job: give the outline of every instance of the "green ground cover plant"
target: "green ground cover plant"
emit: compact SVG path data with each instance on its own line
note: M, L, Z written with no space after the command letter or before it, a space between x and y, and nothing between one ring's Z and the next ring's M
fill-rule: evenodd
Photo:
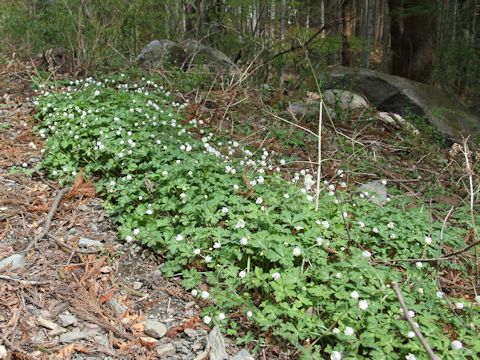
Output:
M216 136L198 119L187 120L182 111L188 103L180 103L165 89L148 79L132 83L124 77L99 81L90 78L65 83L57 88L41 88L41 95L34 101L37 107L38 133L45 138L42 167L51 177L67 184L84 168L86 176L94 176L98 189L104 196L104 205L117 223L120 240L154 249L164 257L163 272L166 276L182 275L184 287L204 302L203 319L206 324L219 324L225 332L259 348L272 338L297 347L303 359L427 359L426 354L402 314L392 283L399 283L412 317L438 356L443 359L476 359L480 353L478 334L480 329L479 296L473 301L449 298L438 289L435 277L443 271L452 270L467 273L470 269L468 263L450 261L437 264L423 261L390 261L394 259L434 258L442 255L441 243L455 250L464 247L463 237L472 224L459 222L442 230L443 221L432 219L428 207L407 205L399 197L391 198L383 208L368 202L370 194L360 193L345 183L345 173L339 168L334 182L322 183L318 211L314 198L315 176L307 170L292 174L289 182L281 175L285 162L279 155L263 149L251 149L240 143Z

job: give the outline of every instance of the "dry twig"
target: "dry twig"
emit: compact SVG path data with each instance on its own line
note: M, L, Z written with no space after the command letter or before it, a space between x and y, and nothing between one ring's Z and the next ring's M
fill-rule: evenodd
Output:
M392 285L401 307L406 320L417 337L419 341L424 348L428 355L430 360L441 360L435 354L415 323L409 315L409 312L402 295L398 285L395 281Z
M64 188L57 194L54 200L50 210L45 220L44 226L42 230L27 246L23 251L26 252L30 251L32 248L37 246L38 241L42 239L48 232L50 228L52 220L57 210L61 200L64 195L68 192L68 188Z

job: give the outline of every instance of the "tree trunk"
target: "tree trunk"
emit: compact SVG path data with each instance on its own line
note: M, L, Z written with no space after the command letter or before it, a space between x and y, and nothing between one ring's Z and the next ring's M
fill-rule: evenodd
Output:
M383 37L382 35L383 41L383 52L382 67L385 72L390 71L391 67L391 52L390 47L391 47L390 24L390 14L389 7L388 3L384 3L383 24Z
M275 8L276 4L275 0L272 0L270 6L270 15L269 32L269 36L272 41L274 40L275 36Z
M367 31L366 42L366 46L364 54L364 59L365 67L370 67L370 56L374 46L374 28L375 20L374 18L375 4L374 0L368 0L367 17L366 15L367 26L366 24Z
M342 36L342 66L352 66L352 51L350 45L350 41L352 34L352 0L344 0L342 4L342 19L343 23Z
M285 45L286 19L286 0L281 0L280 19L280 40L282 49L283 49Z
M323 28L325 25L325 5L324 0L320 0L320 28ZM323 30L320 35L322 37L320 38L325 38L325 31Z
M436 18L431 15L435 13L436 5L436 0L389 0L391 24L391 46L393 54L392 65L392 73L401 76L418 81L428 81L431 75L435 57Z

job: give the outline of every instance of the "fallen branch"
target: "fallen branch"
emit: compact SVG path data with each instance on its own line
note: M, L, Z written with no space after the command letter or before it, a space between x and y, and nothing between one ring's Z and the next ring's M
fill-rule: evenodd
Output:
M38 281L26 280L12 277L4 275L0 275L0 280L4 280L8 281L17 282L23 285L47 285L51 283L48 281Z
M393 285L393 289L397 297L406 320L409 324L412 330L415 334L427 353L430 360L441 360L435 354L415 323L409 315L409 312L402 295L398 285L395 281L392 285Z
M399 262L436 262L441 261L448 260L467 251L473 247L479 244L480 244L480 240L478 240L464 248L447 255L442 257L432 258L407 259L398 259L382 260L378 260L377 263L381 263L385 264Z
M27 246L23 251L26 252L30 251L32 248L37 246L38 241L42 239L48 232L50 228L52 220L57 210L61 200L64 195L68 192L68 188L64 188L57 194L54 200L50 210L45 220L44 226L42 230Z

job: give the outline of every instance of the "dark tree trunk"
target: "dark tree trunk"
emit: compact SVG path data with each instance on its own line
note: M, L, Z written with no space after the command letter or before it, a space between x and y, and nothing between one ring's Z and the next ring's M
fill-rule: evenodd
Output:
M392 73L394 74L414 80L424 82L430 79L435 58L436 20L435 14L436 8L436 0L389 0L391 24Z

